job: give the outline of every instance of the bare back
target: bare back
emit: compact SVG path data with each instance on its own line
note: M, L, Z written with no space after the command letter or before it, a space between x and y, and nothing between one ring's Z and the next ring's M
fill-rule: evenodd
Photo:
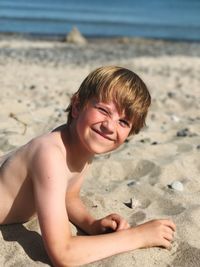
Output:
M0 224L5 224L15 222L23 222L29 219L34 213L34 205L31 180L28 175L27 160L27 145L26 145L13 152L8 154L1 158L0 175L0 194L1 198L0 203Z

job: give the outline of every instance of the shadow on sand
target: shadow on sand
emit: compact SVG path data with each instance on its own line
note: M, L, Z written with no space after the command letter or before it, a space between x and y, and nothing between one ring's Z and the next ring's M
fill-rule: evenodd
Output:
M11 242L14 241L18 242L24 250L26 254L30 257L31 260L35 261L39 261L43 263L50 265L48 266L53 266L49 259L44 247L41 235L39 234L35 231L33 231L26 229L26 227L21 224L14 224L12 225L6 225L0 226L0 230L5 241Z

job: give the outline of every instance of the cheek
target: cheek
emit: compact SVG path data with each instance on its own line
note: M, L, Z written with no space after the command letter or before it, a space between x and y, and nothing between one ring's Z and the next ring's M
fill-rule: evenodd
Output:
M128 138L130 131L129 129L123 129L118 132L119 133L118 137L119 135L120 143L124 143L124 141Z
M79 133L83 134L83 133L87 127L88 123L87 119L84 117L79 117L77 123L77 129Z
M83 117L84 117L85 124L86 123L89 125L95 124L96 123L100 121L101 121L101 115L95 110L91 109L89 110L85 113Z
M94 112L90 111L90 112L86 110L87 111L85 111L78 117L77 122L77 126L79 131L82 132L89 127L94 123L95 123L95 117L96 119Z

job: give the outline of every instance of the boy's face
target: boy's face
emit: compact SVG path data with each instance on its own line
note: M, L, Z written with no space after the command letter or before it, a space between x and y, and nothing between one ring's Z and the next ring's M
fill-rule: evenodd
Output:
M90 153L95 154L105 153L114 150L120 146L125 141L129 134L132 127L132 123L126 118L124 114L119 113L116 106L114 102L104 103L105 102L100 102L93 98L88 103L84 108L77 113L76 118L76 127L78 135L82 143L85 147Z

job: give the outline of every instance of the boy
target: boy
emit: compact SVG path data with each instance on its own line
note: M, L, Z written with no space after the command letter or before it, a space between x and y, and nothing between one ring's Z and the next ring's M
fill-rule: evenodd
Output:
M169 220L156 220L131 228L126 220L116 213L97 220L89 214L81 201L79 194L83 178L95 154L106 153L119 147L129 135L138 133L143 126L151 100L150 95L143 81L133 72L124 68L112 66L99 68L88 75L72 98L68 110L68 119L67 124L61 126L52 132L36 138L4 158L0 170L0 193L1 197L0 208L0 224L21 223L30 219L37 214L45 247L54 266L76 266L96 261L115 254L143 247L157 246L170 247L175 229L174 223ZM90 236L71 236L69 221L76 225Z

